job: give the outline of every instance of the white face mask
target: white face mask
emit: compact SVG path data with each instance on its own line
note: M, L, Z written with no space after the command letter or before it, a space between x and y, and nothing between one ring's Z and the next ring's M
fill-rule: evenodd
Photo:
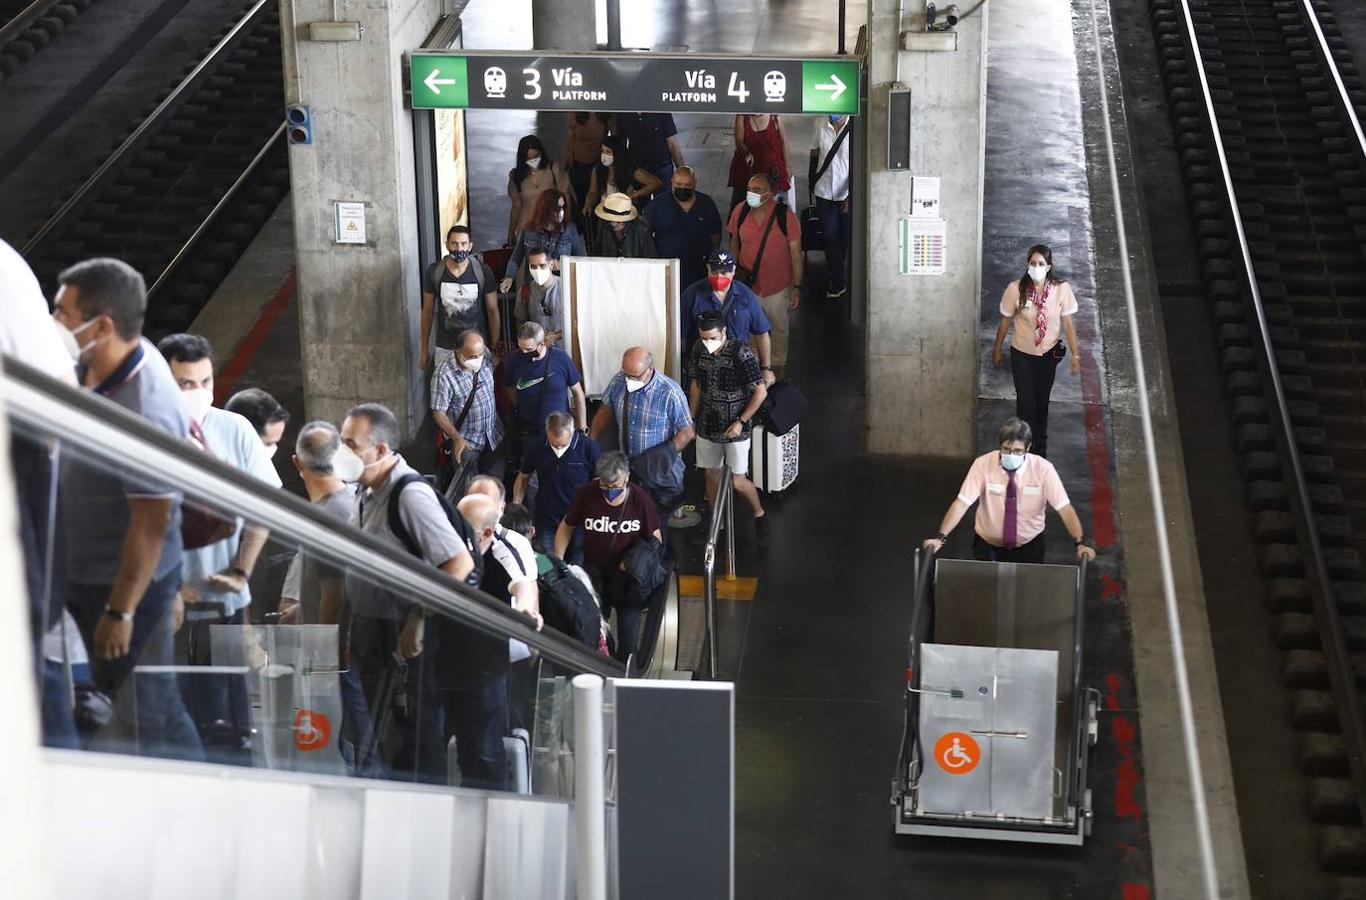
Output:
M1049 271L1049 266L1045 265L1030 265L1028 268L1029 275L1036 285L1040 285L1044 283Z
M92 341L84 345L80 345L75 336L95 323L95 319L85 322L74 330L70 329L62 323L53 318L53 323L62 342L73 362L79 362L82 354L96 345L97 341Z
M530 268L531 277L538 286L543 286L548 283L552 274L548 266L541 268Z
M465 369L470 372L477 372L481 370L483 366L483 359L481 358L469 359L462 360L462 364Z
M279 447L279 443L265 447L266 454L268 459L273 459L277 452Z
M332 462L333 474L345 483L355 483L360 479L366 467L363 461L349 447L342 445L334 455Z
M751 208L756 208L760 206L762 202L762 195L752 191L748 191L745 197L747 205Z
M705 348L709 354L714 354L721 348L724 343L724 339L703 339L702 342Z
M645 387L647 382L644 380L639 380L626 376L625 379L626 387L628 392L633 393Z
M213 392L206 388L195 388L190 390L183 390L180 397L182 406L195 422L202 422L207 410L213 406Z
M614 155L610 153L605 152L600 155L600 162L605 167L611 168L614 163Z
M550 443L550 448L556 457L557 458L561 458L568 450L571 444L567 444L562 447L558 447Z
M526 161L527 167L533 171L539 169L542 163L542 157L537 157L533 158L529 157Z
M562 207L556 210L556 222L563 222L565 215L565 211Z

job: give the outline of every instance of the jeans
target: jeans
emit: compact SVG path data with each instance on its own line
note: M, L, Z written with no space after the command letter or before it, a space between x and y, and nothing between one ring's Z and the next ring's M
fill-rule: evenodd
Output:
M406 661L405 680L401 685L391 685L389 696L374 696L365 709L367 724L357 745L365 761L364 770L371 772L384 765L379 756L381 747L387 743L388 734L377 730L384 726L383 713L387 707L391 715L388 728L398 732L399 738L390 766L397 779L445 783L445 756L442 719L435 691L435 665L431 661L437 649L439 639L433 628L427 627L424 638L424 652ZM403 619L355 616L351 632L351 670L361 669L359 677L376 685L383 684L384 667L392 664ZM397 709L399 692L404 696L406 713Z
M554 556L555 537L558 527L558 521L548 522L537 521L536 526L536 534L533 543L533 548L539 552L550 556ZM582 565L585 533L582 527L576 527L567 548L563 561L570 564Z
M642 616L648 606L649 598L640 596L640 592L634 580L618 568L606 570L601 567L592 567L588 569L591 579L597 587L603 605L602 614L606 617L614 608L617 613L616 648L615 655L618 660L624 662L634 653L638 653Z
M508 732L508 672L482 674L468 687L440 689L440 703L446 717L447 733L455 737L457 759L463 787L496 790L507 790L507 765L504 737Z
M1047 457L1047 441L1049 402L1059 360L1055 359L1050 351L1040 356L1012 349L1010 353L1011 367L1016 394L1016 415L1030 425L1033 436L1031 451L1041 457Z
M835 291L844 289L847 285L846 276L846 261L848 244L850 239L850 214L841 210L845 201L834 201L816 196L815 206L821 225L823 237L828 281L828 290Z
M206 753L215 763L252 766L250 745L242 740L250 733L251 723L250 702L244 677L237 675L190 674L180 678L182 695L188 711L206 745ZM187 661L192 667L219 662L211 659L209 647L210 629L215 622L200 621L186 625L190 632L191 653ZM225 618L221 624L241 626L247 622L247 608L243 607Z
M1028 542L1011 549L995 546L988 543L976 534L973 542L974 558L980 561L1043 564L1046 550L1044 535L1041 533Z
M132 691L125 687L136 666L170 666L174 664L172 605L182 579L179 567L149 585L135 611L129 654L117 660L94 659L94 636L112 589L106 585L68 584L68 603L87 647L91 649L91 676L96 687L114 700L115 716L108 729L92 738L90 749L103 749L169 758L203 761L203 745L182 699L175 673L143 673L135 676Z

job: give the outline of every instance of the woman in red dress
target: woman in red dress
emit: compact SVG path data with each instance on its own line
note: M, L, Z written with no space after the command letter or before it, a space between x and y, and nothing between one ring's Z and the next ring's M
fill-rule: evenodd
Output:
M733 121L736 147L730 168L728 184L732 189L730 210L743 200L749 179L762 171L773 179L775 194L784 195L792 185L786 158L786 136L780 117L772 114L757 115L737 115Z

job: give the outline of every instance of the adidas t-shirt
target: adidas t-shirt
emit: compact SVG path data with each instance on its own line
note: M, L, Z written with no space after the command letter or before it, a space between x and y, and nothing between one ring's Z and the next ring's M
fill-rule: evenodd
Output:
M569 388L581 382L581 376L569 354L558 348L548 346L545 358L527 360L520 353L510 354L505 365L505 385L513 390L516 407L516 420L526 429L535 432L543 431L546 419L553 412L569 412Z
M586 564L609 569L618 565L623 555L641 535L651 535L660 528L655 505L647 492L634 485L628 487L625 501L619 506L613 506L608 503L596 481L591 481L579 489L563 520L574 527L583 526L585 533L584 558Z

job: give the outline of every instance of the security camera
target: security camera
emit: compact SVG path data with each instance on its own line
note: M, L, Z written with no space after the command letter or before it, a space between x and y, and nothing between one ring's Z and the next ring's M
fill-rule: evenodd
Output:
M944 9L944 22L937 22L939 11L934 3L928 3L926 9L926 31L935 32L944 32L951 31L959 21L958 8L953 3Z

